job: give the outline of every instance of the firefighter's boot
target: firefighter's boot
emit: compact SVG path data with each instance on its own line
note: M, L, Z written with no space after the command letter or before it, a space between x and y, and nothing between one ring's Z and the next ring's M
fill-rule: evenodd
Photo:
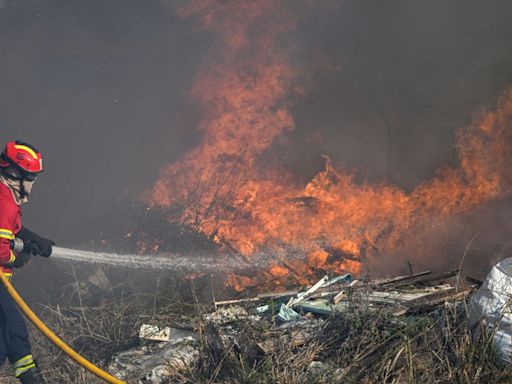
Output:
M38 367L36 366L35 366L22 374L18 377L22 384L46 384L46 382L43 377Z

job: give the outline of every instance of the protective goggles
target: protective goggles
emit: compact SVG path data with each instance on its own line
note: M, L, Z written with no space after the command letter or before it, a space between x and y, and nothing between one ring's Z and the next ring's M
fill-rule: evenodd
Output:
M12 167L7 167L4 171L5 174L10 178L16 180L21 180L19 181L25 180L31 182L35 181L37 178L37 173L26 172L11 166Z

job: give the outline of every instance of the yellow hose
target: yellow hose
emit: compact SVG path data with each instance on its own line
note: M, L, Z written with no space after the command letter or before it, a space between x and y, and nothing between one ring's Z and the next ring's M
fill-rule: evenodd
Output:
M0 271L0 278L7 291L17 304L21 310L34 325L51 341L77 363L98 377L109 383L116 384L126 384L125 382L113 376L97 367L80 355L65 343L48 328L34 313L28 306L5 276Z

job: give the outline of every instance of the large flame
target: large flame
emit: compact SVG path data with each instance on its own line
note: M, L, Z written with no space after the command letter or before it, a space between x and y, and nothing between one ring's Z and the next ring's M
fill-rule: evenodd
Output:
M404 235L415 226L465 212L502 194L508 187L510 179L511 149L512 91L504 93L494 110L480 113L468 128L460 132L455 143L460 165L456 168L443 167L431 181L425 181L410 193L390 184L373 184L356 182L352 174L336 168L326 157L325 168L304 186L296 182L291 174L277 166L272 167L261 162L261 156L280 135L295 128L289 101L302 91L297 85L298 70L292 63L290 50L285 46L286 39L297 23L299 12L285 8L286 3L268 0L248 1L197 0L177 10L182 17L197 16L202 28L215 32L218 37L214 52L198 75L191 94L202 106L205 112L198 128L204 133L201 143L180 161L167 166L146 198L150 206L170 210L169 218L188 226L248 258L259 253L281 255L292 249L306 255L303 261L282 259L262 273L266 279L294 277L305 281L317 270L360 272L362 255L371 252L390 253L399 246ZM228 280L232 286L241 288L254 282L255 277L232 277Z

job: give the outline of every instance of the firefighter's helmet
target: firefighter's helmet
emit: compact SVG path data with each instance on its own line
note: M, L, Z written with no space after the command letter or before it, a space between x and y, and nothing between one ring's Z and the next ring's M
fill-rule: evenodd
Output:
M43 171L42 156L40 152L33 146L24 142L18 140L14 141L8 142L4 150L0 156L0 167L6 168L4 167L12 166L22 172L22 174L36 174Z

